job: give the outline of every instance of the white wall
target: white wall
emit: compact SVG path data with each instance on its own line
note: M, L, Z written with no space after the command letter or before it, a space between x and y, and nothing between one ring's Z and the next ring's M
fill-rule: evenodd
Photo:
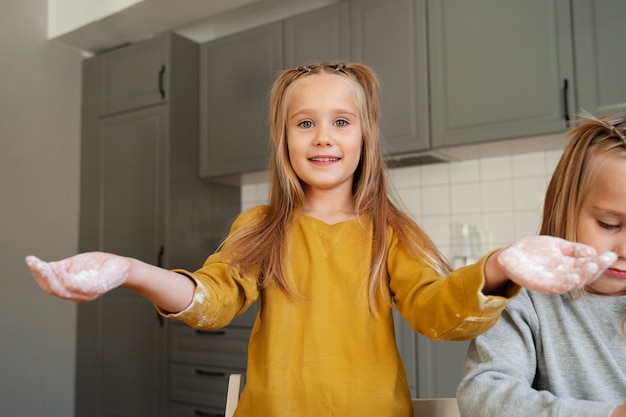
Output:
M0 54L2 61L0 68L0 191L0 386L0 417L68 417L73 415L73 407L76 305L44 295L28 272L23 260L26 255L33 253L49 261L76 253L78 234L80 68L81 54L48 42L46 33L47 7L46 0L0 1Z

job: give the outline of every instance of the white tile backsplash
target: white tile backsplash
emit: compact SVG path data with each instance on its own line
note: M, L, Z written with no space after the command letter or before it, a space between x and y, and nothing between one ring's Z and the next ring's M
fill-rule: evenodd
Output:
M511 164L511 159L510 154L506 156L502 156L485 158L479 160L480 172L480 177L482 181L489 181L501 179L509 179L512 177Z
M480 185L478 182L468 183L461 182L459 183L451 183L450 188L450 208L449 212L454 215L456 214L475 213L481 213Z
M513 207L513 192L511 184L511 179L502 179L493 181L490 180L481 182L480 195L482 212L489 212L512 211Z
M480 168L478 158L473 160L468 160L448 163L449 167L450 182L453 183L478 182L480 178Z
M512 176L516 178L534 176L541 176L545 175L545 170L546 166L545 161L545 152L533 152L535 153L530 153L514 155L511 157L512 167Z
M528 148L533 150L525 153L527 142L512 144L502 144L508 153L497 152L497 156L484 156L467 160L398 168L390 170L389 177L399 196L411 214L445 255L451 260L451 226L456 222L472 224L480 228L484 234L483 251L507 245L523 237L537 233L546 186L562 152L553 139L538 153L536 143ZM245 174L242 180L242 210L260 204L267 204L268 186L266 173ZM468 149L484 155L482 144ZM535 138L531 141L544 140Z
M513 192L513 206L514 210L535 210L540 208L543 202L546 185L546 178L542 176L539 177L513 178L512 182Z

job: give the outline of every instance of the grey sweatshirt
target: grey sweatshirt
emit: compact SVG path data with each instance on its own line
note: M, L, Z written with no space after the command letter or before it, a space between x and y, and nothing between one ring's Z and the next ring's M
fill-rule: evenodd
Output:
M462 417L609 417L616 406L626 402L626 339L620 330L626 313L626 296L610 297L586 293L582 297L574 298L570 295L549 295L524 290L508 305L495 327L470 343L466 360L464 376L458 388L457 395Z

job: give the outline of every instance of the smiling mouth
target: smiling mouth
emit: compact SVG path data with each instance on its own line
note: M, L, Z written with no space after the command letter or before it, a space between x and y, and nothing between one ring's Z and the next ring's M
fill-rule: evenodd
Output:
M327 157L317 158L313 157L315 158L309 158L310 161L317 162L332 162L340 160L340 158L332 157Z

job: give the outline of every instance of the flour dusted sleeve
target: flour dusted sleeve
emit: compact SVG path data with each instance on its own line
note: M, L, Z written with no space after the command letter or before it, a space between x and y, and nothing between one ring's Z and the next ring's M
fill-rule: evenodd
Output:
M457 269L446 277L424 264L409 253L394 236L391 242L387 265L390 281L390 286L396 305L403 316L414 330L433 340L469 340L493 326L508 303L519 291L519 286L511 285L504 296L488 296L481 293L484 282L484 265L491 252L474 264Z
M246 311L258 297L257 281L243 276L223 261L220 252L209 257L202 268L194 272L190 272L183 270L173 270L185 275L194 281L196 286L192 301L188 307L179 313L169 313L159 309L160 313L166 317L183 321L191 327L206 329L214 329L221 328L229 324L232 319Z
M195 282L196 286L192 300L189 306L180 312L172 313L160 310L157 306L159 313L169 318L180 320L192 327L206 329L216 329L228 325L232 319L245 312L259 296L257 285L258 275L245 276L226 259L222 252L216 252L207 258L203 266L194 272L178 269L173 271L185 275ZM266 209L262 207L257 207L239 215L231 227L231 233L239 228L244 226Z

